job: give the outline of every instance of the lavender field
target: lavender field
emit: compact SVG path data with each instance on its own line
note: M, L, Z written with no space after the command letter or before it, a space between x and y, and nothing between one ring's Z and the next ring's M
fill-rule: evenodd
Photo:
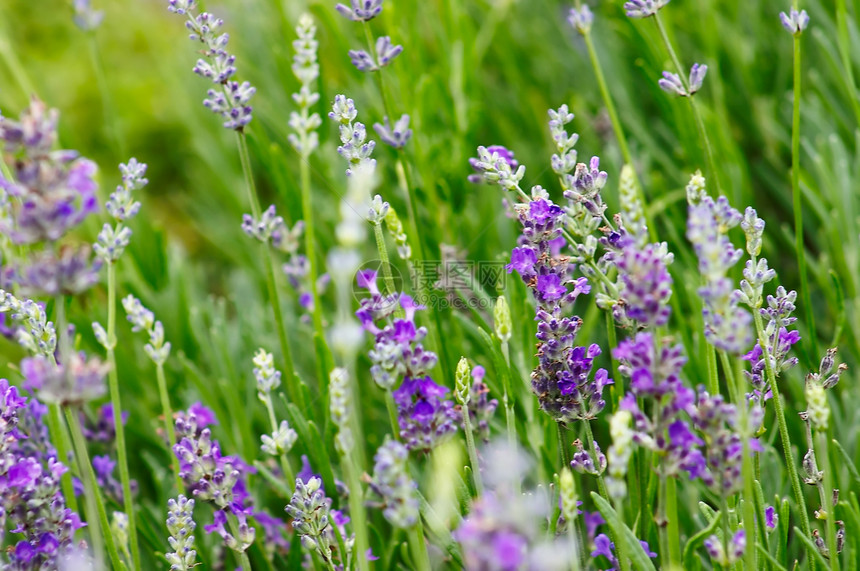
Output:
M448 570L507 571L856 570L860 564L860 406L860 108L860 0L590 0L1 0L0 22L0 570Z

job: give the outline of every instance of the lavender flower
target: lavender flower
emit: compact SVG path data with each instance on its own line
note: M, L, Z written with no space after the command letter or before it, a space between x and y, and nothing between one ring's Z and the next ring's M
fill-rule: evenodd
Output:
M717 536L713 535L709 537L704 541L704 545L714 563L725 568L729 568L741 559L746 549L746 539L744 530L738 530L732 537L728 543L728 551L724 548L723 544Z
M768 307L759 310L766 321L764 334L767 353L773 371L776 376L793 367L798 363L797 357L789 357L792 346L800 341L799 331L788 331L787 326L797 320L790 315L794 312L797 294L795 291L787 292L784 287L778 286L775 296L767 295ZM744 372L763 400L769 397L769 389L766 374L765 353L762 349L760 343L756 343L752 350L742 357L752 364L750 372Z
M416 493L417 485L408 475L408 449L402 444L387 437L385 442L377 451L374 457L374 472L369 484L370 489L376 498L372 500L371 505L382 508L384 517L395 527L406 528L412 527L418 521L419 513L419 501Z
M573 186L573 178L570 174L577 166L577 152L574 148L580 136L576 133L568 134L565 126L574 119L574 114L570 112L566 103L557 110L550 109L548 112L550 133L556 146L556 151L551 158L551 165L554 171L558 176L564 191L571 190Z
M635 171L631 165L624 165L621 170L619 182L620 216L623 226L636 246L641 248L646 245L648 238L648 230L646 222L644 207L640 199L635 176Z
M276 210L274 205L270 205L261 215L259 220L248 214L243 214L242 229L249 237L264 243L279 241L286 235L290 234L282 217L276 214Z
M73 4L74 14L74 21L78 28L85 32L91 32L98 28L103 20L104 16L104 12L100 10L94 10L91 4L91 0L74 0Z
M612 382L603 368L591 375L593 359L601 353L597 344L589 347L574 347L576 334L581 324L581 318L564 316L564 311L582 294L591 291L586 278L573 279L568 259L558 255L558 250L565 241L560 237L565 211L546 198L540 197L515 207L524 230L519 245L512 253L508 271L516 270L526 284L530 287L537 302L536 314L539 364L532 374L532 388L539 400L541 409L558 422L593 419L606 405L602 397L603 388ZM531 192L539 197L542 189L536 188Z
M44 305L29 299L20 300L10 293L0 289L0 314L9 314L13 323L19 324L14 331L17 342L32 354L45 357L52 357L57 347L57 337L53 322L47 321L47 316L44 310Z
M735 354L742 352L751 342L751 316L739 306L739 298L733 294L731 281L726 275L730 268L741 258L743 251L734 247L725 234L730 229L738 225L742 219L741 214L730 206L727 199L722 196L716 201L705 195L699 202L692 202L688 211L687 238L692 242L699 261L699 270L706 283L699 291L704 303L703 313L706 339L717 348Z
M326 496L321 488L322 482L320 478L313 477L306 483L297 478L295 492L285 510L292 519L293 528L300 538L303 547L310 551L314 551L326 562L330 564L332 557L332 539L329 528L331 521L330 513L332 500Z
M384 124L376 123L373 126L375 131L383 142L397 149L401 149L405 147L412 135L412 131L409 127L410 117L408 114L404 114L392 125L389 124L388 116L384 117Z
M354 446L353 434L349 425L350 409L354 405L349 384L349 373L344 367L337 367L330 373L329 384L330 412L332 420L338 431L335 440L336 447L341 454L348 456Z
M105 377L110 367L96 358L87 359L84 352L70 354L68 363L55 363L42 356L24 359L21 363L21 371L26 379L26 385L29 389L36 390L41 400L66 406L80 405L86 402L100 398L106 393Z
M122 301L123 307L127 314L127 320L133 324L132 332L145 331L149 337L149 341L144 347L146 354L156 365L164 365L170 353L171 343L165 341L162 322L154 320L154 314L143 306L140 301L129 294Z
M335 9L342 15L347 18L354 21L368 21L376 17L381 13L383 0L350 0L350 7L340 3L336 5Z
M615 550L615 544L610 540L608 536L604 534L600 534L595 537L594 542L595 549L591 553L591 557L595 558L603 555L609 561L610 567L605 571L616 571L622 567L619 562ZM650 558L656 558L657 554L651 550L647 542L640 540L641 547L646 555Z
M568 17L568 23L583 36L589 33L593 23L594 15L587 4L582 4L580 8L571 8Z
M807 28L809 21L809 16L805 10L797 11L796 8L792 7L787 15L785 12L780 12L779 17L781 24L787 31L793 35L798 36Z
M188 571L196 565L196 552L193 548L195 539L193 534L196 524L193 519L194 500L180 494L176 500L172 499L168 500L168 516L166 523L170 535L168 539L172 552L165 555L172 571Z
M610 417L610 433L612 440L612 444L607 452L608 474L606 481L607 490L612 498L619 500L626 496L626 477L628 466L633 450L634 436L630 426L632 421L632 414L626 410L619 410Z
M252 119L252 108L248 103L257 90L247 82L240 83L231 79L237 71L234 65L236 57L225 50L229 39L228 33L219 33L224 21L206 12L195 15L196 0L169 0L168 11L187 16L186 27L191 33L188 37L193 41L203 44L203 58L199 59L193 69L194 73L211 80L217 87L209 90L203 105L226 120L223 127L241 132Z
M252 545L255 539L255 528L249 526L247 519L247 514L243 511L233 509L237 522L234 534L227 530L228 518L228 513L223 510L216 511L214 515L214 523L203 527L207 533L216 533L220 536L227 547L237 552L244 552Z
M319 101L319 93L312 91L313 85L319 77L319 66L317 62L318 43L315 38L316 29L312 17L308 14L301 14L296 31L298 38L292 43L295 51L294 62L292 67L294 75L299 79L301 86L299 92L293 94L293 99L299 107L299 112L291 111L288 125L296 132L288 135L288 142L306 159L318 147L318 136L316 129L320 127L322 122L318 113L310 113L310 109Z
M375 382L383 389L392 389L400 378L421 378L434 368L438 360L436 354L425 350L421 342L428 333L426 327L416 326L415 317L417 311L425 309L406 294L383 295L378 288L376 271L360 271L357 276L358 286L367 290L370 296L362 299L356 315L364 329L374 336L374 348L368 353L372 363L371 374ZM404 312L402 317L395 316L398 306ZM381 327L377 324L384 321Z
M520 182L525 174L525 166L521 166L515 159L513 152L501 146L493 146L487 147L479 146L477 149L478 157L469 159L469 163L477 173L469 176L468 180L473 183L484 182L490 184L496 184L506 190L514 190L518 188Z
M443 400L450 390L435 383L430 376L420 378L405 377L400 388L392 393L398 408L398 420L400 427L400 436L408 449L428 452L456 431L459 417L451 400Z
M662 8L669 3L670 0L632 0L625 2L624 7L627 16L631 18L644 18L655 15Z
M651 333L636 334L635 339L623 341L613 352L614 357L619 360L619 372L630 379L630 391L621 401L621 409L631 413L633 421L633 442L659 454L661 459L657 469L661 476L677 476L683 469L692 478L704 477L707 469L706 461L699 448L704 443L693 432L681 413L691 411L696 397L692 390L682 385L679 374L685 362L680 346L669 346L664 342L658 347ZM648 404L653 403L654 410L650 418L640 408L639 401Z
M92 247L97 255L106 263L112 263L118 260L129 243L133 231L123 223L137 215L141 205L132 197L132 192L143 188L149 181L143 177L148 165L138 162L135 158L131 158L127 164L120 164L119 168L122 174L123 184L118 186L115 192L111 194L105 205L108 212L117 222L114 226L106 223L98 236L98 242Z
M393 44L389 36L382 36L376 39L375 48L376 57L364 50L351 50L347 53L351 59L352 64L360 71L365 72L370 72L377 71L391 63L404 50L401 45Z
M74 295L87 290L98 282L98 273L101 267L101 260L90 261L90 246L85 245L79 248L62 247L58 253L45 250L34 256L30 261L28 265L20 270L18 283L24 293L28 295L43 295L53 297L60 295Z
M289 427L289 423L285 420L280 423L277 430L271 435L262 435L261 438L262 443L261 450L265 453L275 456L280 456L290 451L298 438L296 431Z
M705 77L707 73L708 66L696 63L692 67L689 75L688 88L686 88L678 74L663 71L663 77L658 82L659 87L668 93L683 97L690 97L701 89Z
M488 442L489 438L490 428L489 424L497 408L499 403L497 399L488 399L489 388L483 381L485 374L485 369L481 366L476 366L471 371L471 376L473 381L468 388L468 396L466 404L469 414L471 427L484 442ZM461 421L461 426L464 430L465 427Z
M616 319L622 322L626 320L634 320L646 326L663 326L667 324L671 311L669 303L672 292L672 279L666 267L673 259L673 255L667 252L667 244L648 244L639 249L630 238L615 261L618 272L618 285L619 295L623 303L617 304L613 309Z
M352 167L364 164L375 166L375 160L370 158L375 146L375 142L366 138L366 129L363 123L353 121L358 116L353 100L341 95L336 95L329 117L339 124L339 132L342 145L338 147L338 153L349 162L351 168L346 171L349 177L352 173Z

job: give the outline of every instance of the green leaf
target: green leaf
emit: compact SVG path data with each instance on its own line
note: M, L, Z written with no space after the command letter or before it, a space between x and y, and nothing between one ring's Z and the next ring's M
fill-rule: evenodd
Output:
M716 514L710 521L706 527L691 537L686 543L683 550L683 554L682 558L687 569L691 568L696 558L695 552L699 545L703 543L706 538L712 534L719 524L722 516L721 512L716 512ZM700 510L702 504L704 503L700 501Z
M623 541L627 551L635 568L641 571L657 571L653 563L645 552L640 542L629 528L621 521L616 512L609 503L597 493L591 492L592 499L612 531L616 541Z

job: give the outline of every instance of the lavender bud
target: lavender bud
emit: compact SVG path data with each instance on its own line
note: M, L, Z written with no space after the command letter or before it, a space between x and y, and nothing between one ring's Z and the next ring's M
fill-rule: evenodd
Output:
M844 547L846 534L845 525L844 521L838 520L834 523L836 523L838 528L836 535L836 545L837 553L841 553Z
M97 236L97 242L93 245L93 249L98 257L102 259L105 263L113 263L119 259L130 242L130 238L133 231L129 228L120 224L115 227L111 227L107 222Z
M388 116L384 117L384 124L374 123L374 129L382 141L392 147L397 149L401 149L405 147L412 135L412 130L409 129L410 117L408 114L404 114L400 118L392 127L389 124Z
M708 70L708 66L703 64L694 63L690 71L689 77L690 95L694 94L701 89L703 82Z
M799 13L793 6L787 15L785 12L780 12L779 16L782 26L790 33L798 37L807 27L809 22L809 17L806 11L802 9Z
M512 333L512 323L510 311L508 305L504 296L499 296L494 307L494 321L495 333L498 339L504 344L510 340Z
M752 256L759 256L762 244L762 237L765 226L765 221L758 217L756 210L750 207L746 207L744 214L744 218L741 222L741 227L746 236L747 252Z
M297 440L298 437L296 431L290 428L288 422L284 420L280 423L279 427L271 436L262 434L261 439L262 443L261 448L262 451L273 456L279 456L289 452Z
M692 206L698 204L707 194L705 189L706 187L706 181L700 170L697 170L691 177L686 187L686 192L688 204Z
M309 550L316 551L324 561L331 561L331 543L333 536L328 528L330 524L330 511L332 500L326 496L321 488L322 480L317 477L311 477L306 484L300 479L296 480L295 492L285 510L291 518L294 531L300 536L302 545Z
M559 476L559 486L561 502L561 509L564 519L571 525L577 514L578 510L577 506L575 482L571 470L565 466Z
M818 378L814 377L808 377L805 387L805 394L807 402L807 411L808 419L814 429L819 430L827 430L829 421L830 411L825 390Z
M805 475L804 482L810 485L816 485L820 482L823 481L824 473L818 470L814 450L810 449L809 448L802 461L802 467Z
M816 529L812 529L812 540L819 552L824 558L829 559L830 555L829 549L826 544L825 540L821 537L820 532Z
M94 334L98 343L106 349L112 348L114 347L109 347L110 344L108 340L108 336L106 331L102 325L97 322L93 322L92 326Z
M348 372L345 368L339 367L331 371L329 386L330 410L332 420L338 429L336 441L337 447L342 454L348 454L354 446L351 430L349 426L349 408L354 405L352 401Z
M470 382L471 368L466 357L461 357L456 368L455 379L455 394L457 402L461 405L466 406L470 400Z
M378 62L378 67L381 68L386 66L403 51L402 46L393 44L389 36L380 36L376 42L376 51Z
M408 238L403 225L394 209L390 205L385 218L386 225L388 229L395 241L400 258L406 260L410 260L412 255L411 247L408 242Z
M633 433L631 429L632 415L628 410L619 410L610 417L610 434L612 438L612 443L607 453L608 469L609 475L606 483L610 496L616 499L622 499L626 493L626 477L628 466L633 450Z
M645 18L654 15L671 0L632 0L625 2L624 7L627 16L631 18Z
M381 196L376 194L371 202L371 205L368 211L368 221L375 226L381 224L383 220L386 216L390 208L389 203L383 201Z
M587 4L582 4L580 8L571 8L568 17L568 23L582 35L588 34L593 24L594 16L592 12Z
M344 125L352 123L357 118L357 110L352 99L348 98L344 95L339 94L336 95L332 106L332 110L329 114L328 117L336 122Z

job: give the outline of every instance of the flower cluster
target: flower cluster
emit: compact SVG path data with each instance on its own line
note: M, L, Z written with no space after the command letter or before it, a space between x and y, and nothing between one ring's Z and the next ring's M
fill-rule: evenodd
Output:
M499 404L498 400L489 398L489 388L483 380L486 372L483 366L476 366L471 371L472 382L468 387L468 398L465 406L468 410L471 427L484 442L489 442L490 428L489 424Z
M805 10L798 11L795 7L792 7L787 15L785 12L780 12L779 17L781 23L785 30L795 36L799 36L807 27L809 23L809 16Z
M32 354L45 357L52 357L57 347L57 336L53 322L47 321L44 305L29 299L20 300L10 293L0 289L0 314L8 314L14 327L10 329L10 333L15 337L19 344Z
M383 142L396 149L401 149L405 147L412 135L412 130L409 128L410 118L409 114L404 114L391 126L388 117L384 117L384 124L374 123L373 127L377 134Z
M503 146L496 146L487 147L479 146L477 149L478 157L469 159L469 163L476 173L469 176L468 180L473 183L480 183L497 184L505 190L515 190L525 174L525 166L518 163L514 157L514 153Z
M370 489L375 497L370 504L382 508L384 517L394 526L402 528L412 527L418 520L419 514L419 501L416 493L417 485L409 476L407 464L408 456L408 449L402 444L394 440L387 438L384 444L378 449L374 458L374 469L373 476L369 482Z
M797 318L790 315L795 311L796 291L787 292L783 286L779 286L774 295L767 295L767 307L759 310L766 321L764 333L766 354L763 350L760 343L756 343L752 350L742 357L751 363L751 370L744 372L755 389L754 394L761 402L771 397L773 387L769 387L766 374L767 364L765 359L769 358L774 375L778 376L783 372L795 366L798 362L797 357L789 357L792 346L800 341L799 331L793 330L789 331L787 326L793 323Z
M41 400L66 406L79 405L99 398L106 393L105 377L110 369L108 365L95 358L88 359L82 351L69 354L66 362L56 362L43 356L30 357L23 360L20 366L28 389L37 391Z
M15 245L44 243L45 248L26 259L11 263L4 269L3 286L17 283L23 293L48 295L75 294L87 289L96 283L100 262L90 263L90 246L72 247L68 245L57 248L54 244L91 214L98 210L96 171L95 163L80 157L76 151L54 149L57 139L58 111L49 109L35 97L17 121L0 116L0 143L11 158L11 179L0 173L0 232Z
M516 270L528 287L532 289L537 305L536 314L539 364L532 373L532 387L539 400L540 408L558 422L593 419L606 406L602 396L603 388L612 383L605 369L599 369L592 375L593 359L601 353L599 346L575 347L574 342L582 321L578 316L567 317L564 312L582 294L591 290L585 277L573 279L573 268L566 257L559 254L566 241L561 235L564 219L564 210L548 199L538 186L532 190L533 198L529 203L515 205L519 220L523 228L518 247L513 250L510 263L506 266L509 272Z
M626 12L626 15L631 18L644 18L655 15L662 8L670 2L670 0L628 0L623 6Z
M352 169L356 166L364 164L375 166L376 160L370 158L375 146L375 142L366 138L367 132L365 125L360 122L355 122L357 111L353 100L343 95L336 95L333 104L329 117L339 125L339 134L342 145L338 147L337 151L350 165L346 172L349 177L352 173Z
M744 217L732 207L724 196L715 201L707 195L694 196L688 209L687 237L693 245L699 261L698 267L705 283L698 291L704 303L705 338L718 349L737 354L745 350L751 342L751 315L739 306L739 298L734 293L731 279L727 275L728 271L741 258L743 251L734 247L726 235L729 229L736 227Z
M225 22L210 13L205 12L195 15L197 4L196 0L169 0L168 11L187 16L186 27L191 33L189 37L193 41L203 44L203 58L199 58L193 69L194 73L213 82L217 86L207 91L208 98L202 103L213 112L223 117L225 128L241 131L252 119L252 107L248 104L257 90L246 81L241 83L231 79L238 71L234 65L236 57L225 50L230 36L219 31Z
M366 72L378 71L392 62L403 51L403 47L397 44L393 44L389 36L382 36L376 39L375 45L374 54L369 53L364 50L350 50L348 53L352 63L359 71Z
M300 538L302 546L309 551L315 551L330 567L333 556L332 552L335 542L331 528L332 520L331 506L332 500L325 495L320 477L312 477L306 482L299 478L296 481L295 491L285 509L286 513L292 518L292 524L293 528Z
M453 402L444 398L450 391L446 387L436 384L430 376L422 377L405 377L399 389L392 393L398 408L398 420L400 427L400 436L408 449L428 452L456 431L460 417L457 413Z
M132 192L140 189L149 183L144 176L147 168L146 164L138 162L135 158L131 158L128 163L119 165L122 176L122 183L110 196L105 206L110 215L117 222L113 227L106 222L98 235L97 243L93 247L96 254L106 263L112 263L118 260L129 243L132 231L124 222L136 216L141 206L132 196Z
M608 253L604 258L611 259L618 271L616 286L618 291L618 301L614 303L604 302L612 306L613 315L619 324L629 326L633 322L642 326L660 327L667 324L671 313L669 302L672 292L672 279L666 267L674 260L673 254L668 252L667 243L649 244L639 247L629 235L624 232L614 245L618 249L616 253Z
M295 132L288 135L288 141L305 160L318 147L319 139L316 130L323 124L318 113L311 113L310 109L319 101L320 94L313 90L313 85L319 77L319 65L317 61L318 43L315 38L316 30L312 17L308 14L303 14L299 19L296 31L298 38L292 43L295 51L292 69L294 74L301 84L300 90L292 95L294 102L299 106L299 112L291 111L288 124Z
M144 350L152 361L158 365L163 365L170 354L171 344L165 341L163 325L160 321L156 321L153 313L142 305L139 299L129 295L122 299L123 308L126 312L128 321L132 324L132 332L142 331L148 334L149 342L144 346ZM107 347L105 340L107 336L98 324L93 324L97 339Z
M60 490L60 478L69 469L54 457L37 454L27 445L29 439L41 439L44 427L35 415L40 414L37 400L31 400L30 405L6 379L0 379L0 472L0 511L2 522L10 524L16 533L17 542L6 551L9 561L8 569L31 569L56 568L61 560L74 548L74 532L83 526L79 516L66 507L65 499Z
M678 74L665 71L662 73L663 77L658 80L658 84L665 92L682 97L690 97L700 90L708 69L707 65L695 63L691 68L686 86Z
M728 540L728 550L716 535L711 535L704 541L704 545L709 555L714 563L724 568L729 568L739 561L743 556L746 549L746 536L744 530L739 530Z
M630 390L621 401L621 409L630 412L633 422L633 442L656 453L659 458L657 469L662 476L676 476L683 470L688 472L691 478L704 477L707 469L706 461L700 449L703 441L695 435L683 414L689 412L695 401L695 392L681 384L680 372L685 362L680 346L671 346L664 343L658 344L651 333L641 332L632 339L624 340L612 353L619 362L619 372L630 379ZM650 419L638 403L653 407Z
M195 538L193 534L196 524L193 519L194 500L180 494L176 500L171 498L168 502L168 516L166 523L170 535L168 539L172 552L166 554L165 557L171 566L171 571L188 571L196 565L196 552L193 547Z

